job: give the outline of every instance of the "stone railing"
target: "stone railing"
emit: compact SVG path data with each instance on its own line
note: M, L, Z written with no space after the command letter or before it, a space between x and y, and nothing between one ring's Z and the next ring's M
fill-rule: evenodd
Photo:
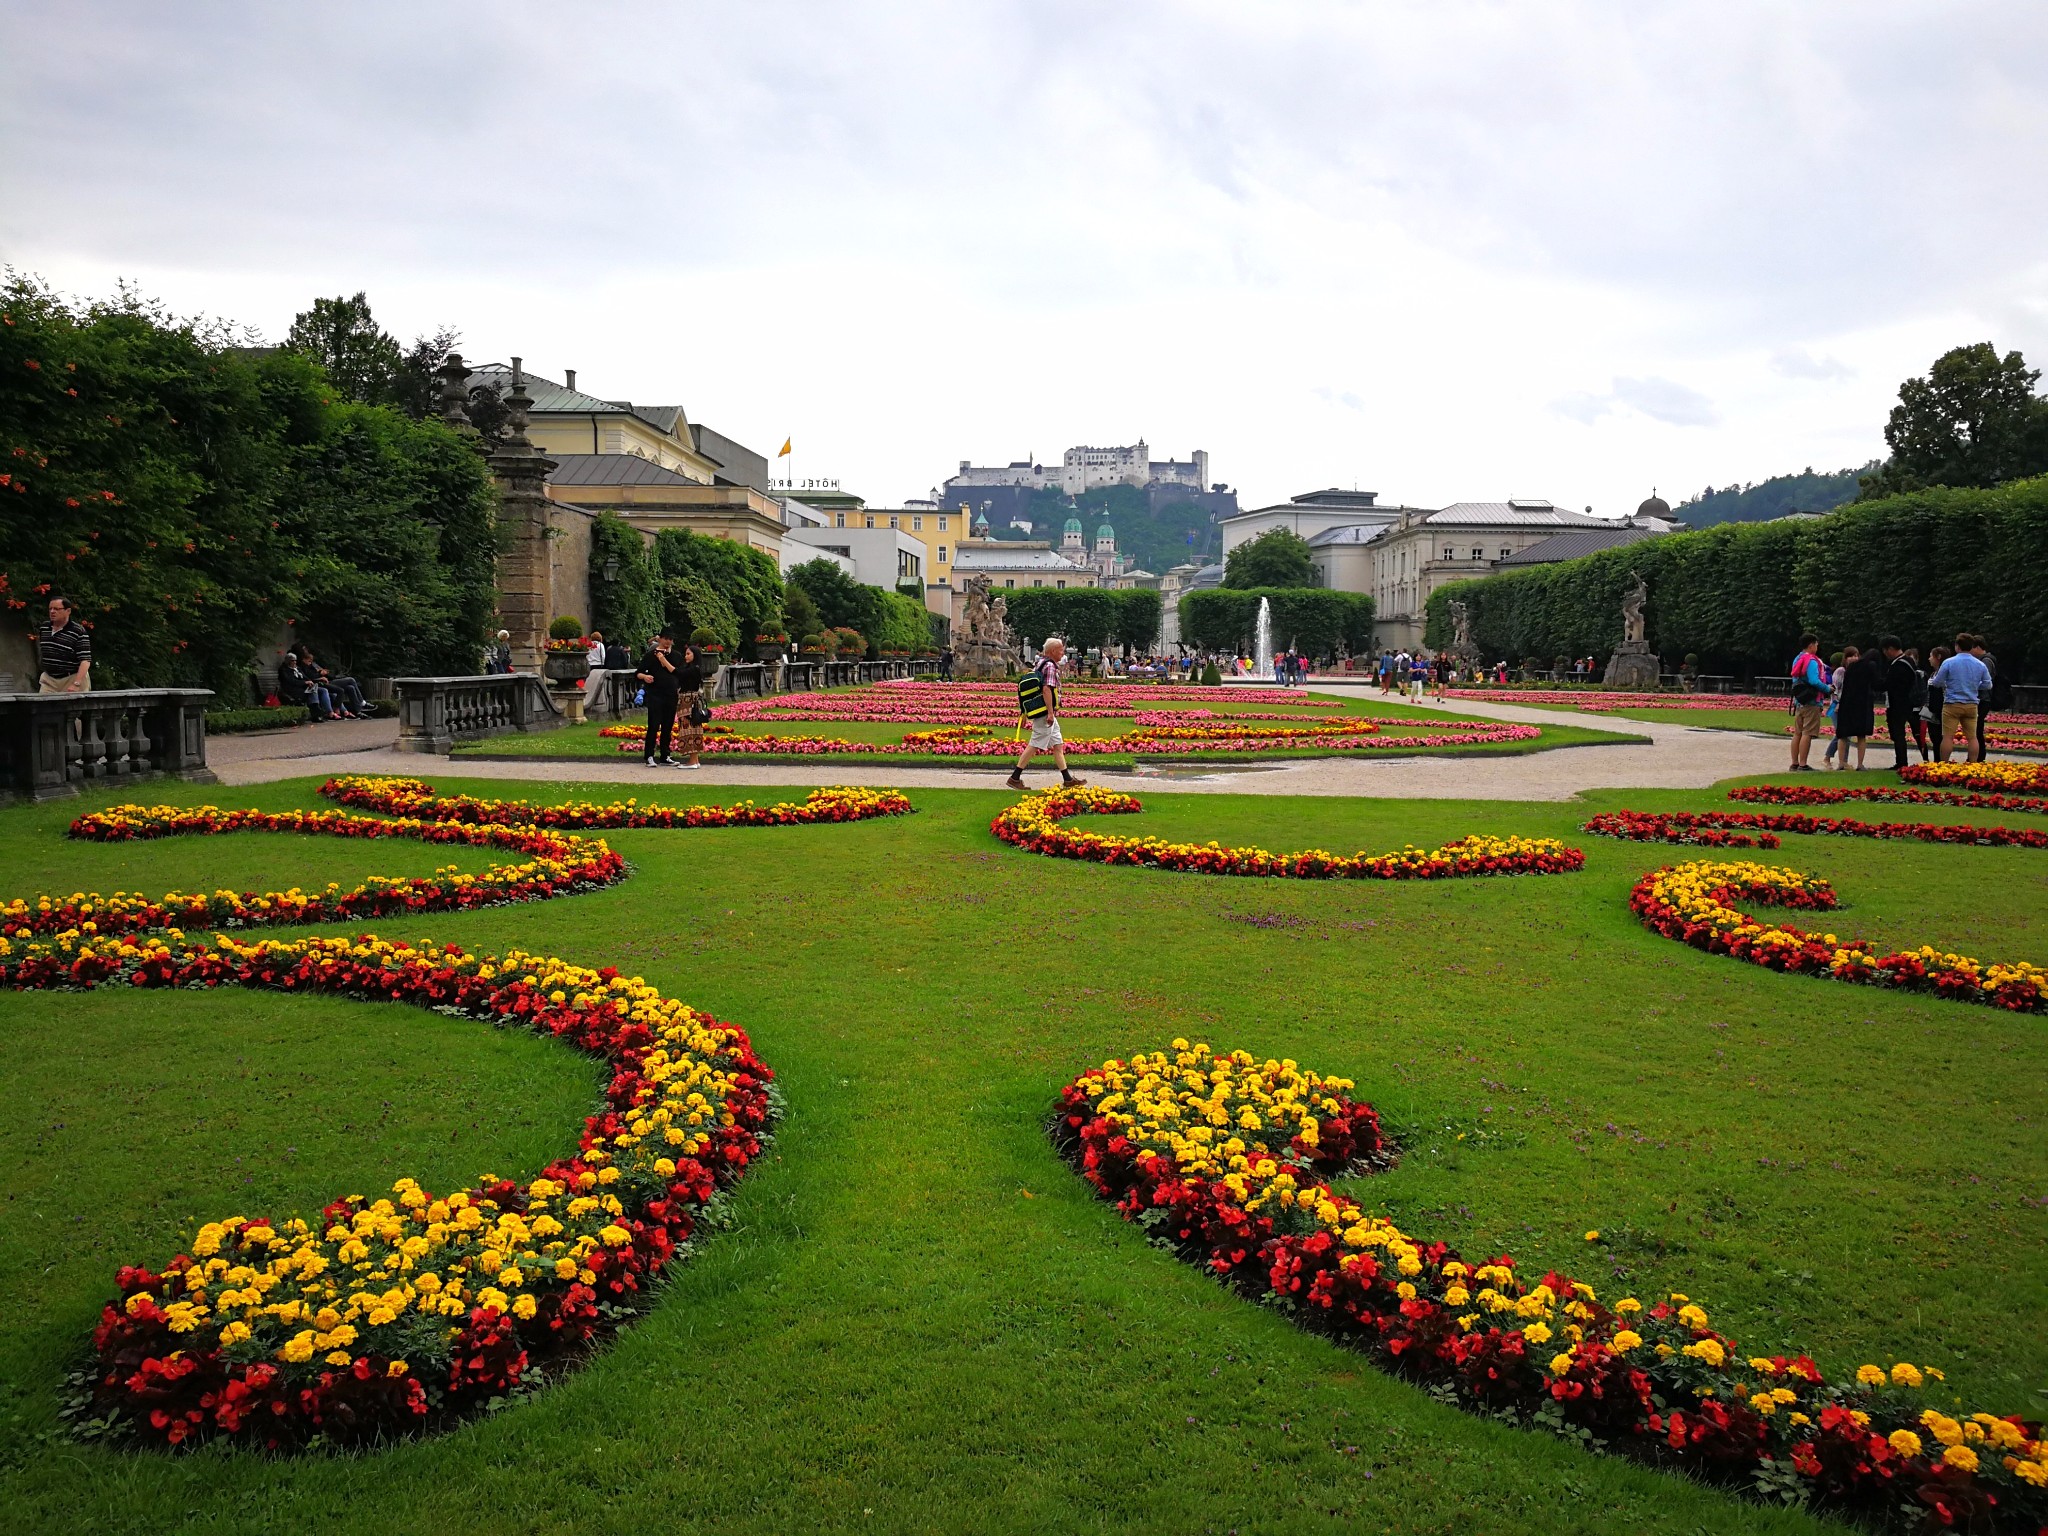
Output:
M785 692L811 691L819 685L819 677L825 664L818 662L789 661L784 663Z
M28 799L43 800L75 795L87 784L166 774L201 783L219 782L206 765L205 710L215 694L205 689L156 689L0 696L0 789Z
M566 718L552 701L539 675L526 673L433 677L398 677L391 680L398 703L400 727L397 750L445 754L457 739L515 731L526 732L558 728Z
M775 665L760 663L731 663L721 668L718 674L714 691L715 696L734 701L744 696L765 697L770 690L776 670Z

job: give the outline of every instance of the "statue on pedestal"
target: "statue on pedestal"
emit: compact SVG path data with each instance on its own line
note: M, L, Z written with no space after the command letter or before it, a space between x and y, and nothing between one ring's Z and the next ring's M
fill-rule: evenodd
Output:
M963 583L964 601L961 616L954 629L955 676L967 680L990 680L1004 678L1010 673L1015 641L1007 622L1007 601L1000 594L991 598L991 583L987 576L971 575Z
M1453 628L1453 638L1445 653L1455 658L1476 658L1479 652L1472 638L1469 603L1453 599L1447 605Z
M1606 686L1635 691L1651 691L1659 685L1661 661L1648 648L1646 610L1649 591L1646 580L1632 570L1633 585L1624 592L1622 599L1623 640L1610 658L1602 679Z

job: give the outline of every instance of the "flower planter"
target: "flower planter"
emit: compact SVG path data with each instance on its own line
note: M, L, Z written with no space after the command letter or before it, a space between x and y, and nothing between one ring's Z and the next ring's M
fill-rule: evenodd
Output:
M588 660L586 652L580 650L572 653L548 653L543 660L543 674L551 682L582 682L588 673Z

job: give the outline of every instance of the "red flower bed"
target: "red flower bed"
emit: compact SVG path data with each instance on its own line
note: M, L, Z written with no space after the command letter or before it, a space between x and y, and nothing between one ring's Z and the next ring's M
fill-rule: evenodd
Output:
M1851 800L2005 810L2048 815L2048 797L1977 791L1922 790L1904 786L1861 786L1835 789L1812 785L1787 785L1767 784L1741 787L1728 791L1728 799L1749 803L1800 805L1836 804Z
M1246 1297L1277 1306L1299 1324L1366 1352L1379 1366L1469 1410L1551 1430L1594 1450L1621 1454L1743 1489L1882 1519L1912 1509L1928 1527L2033 1535L2048 1518L2048 1447L2038 1420L1980 1413L1952 1418L1908 1395L1941 1373L1901 1362L1888 1371L1866 1364L1851 1382L1830 1383L1809 1355L1743 1358L1735 1341L1711 1327L1705 1310L1680 1293L1645 1305L1631 1297L1603 1303L1592 1285L1553 1270L1531 1284L1508 1255L1469 1263L1446 1243L1411 1238L1325 1181L1387 1153L1376 1114L1342 1082L1242 1054L1219 1058L1177 1039L1174 1050L1090 1070L1063 1091L1050 1126L1053 1143L1104 1200ZM1225 1095L1245 1151L1222 1162L1214 1141L1182 1134L1181 1124L1201 1124L1205 1100Z
M138 1443L177 1446L213 1439L277 1449L322 1442L363 1442L440 1427L571 1366L650 1301L649 1289L713 1204L759 1155L773 1115L770 1072L741 1030L697 1014L639 982L534 955L471 956L456 948L328 939L203 945L66 936L56 944L0 950L0 987L54 989L246 986L417 1005L547 1033L610 1063L604 1108L587 1119L576 1149L522 1185L500 1178L439 1198L402 1178L388 1198L338 1197L312 1222L236 1217L201 1228L189 1249L157 1269L125 1265L93 1336L93 1369L76 1408ZM686 1137L647 1137L649 1118L676 1127L690 1105L710 1101L717 1113Z
M1643 812L1624 810L1594 816L1582 828L1588 832L1621 839L1715 846L1779 847L1775 833L1819 834L1920 841L1944 844L2048 848L2048 831L1914 822L1867 822L1850 818L1820 817L1798 813L1710 812Z

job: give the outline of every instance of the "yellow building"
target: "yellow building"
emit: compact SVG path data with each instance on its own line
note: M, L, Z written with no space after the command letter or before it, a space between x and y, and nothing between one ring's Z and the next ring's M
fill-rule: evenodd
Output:
M896 508L869 508L853 497L851 506L827 505L799 496L806 503L828 513L833 527L895 530L910 536L924 546L923 567L927 609L950 616L955 585L952 572L962 540L967 537L967 521L964 513L928 507Z

